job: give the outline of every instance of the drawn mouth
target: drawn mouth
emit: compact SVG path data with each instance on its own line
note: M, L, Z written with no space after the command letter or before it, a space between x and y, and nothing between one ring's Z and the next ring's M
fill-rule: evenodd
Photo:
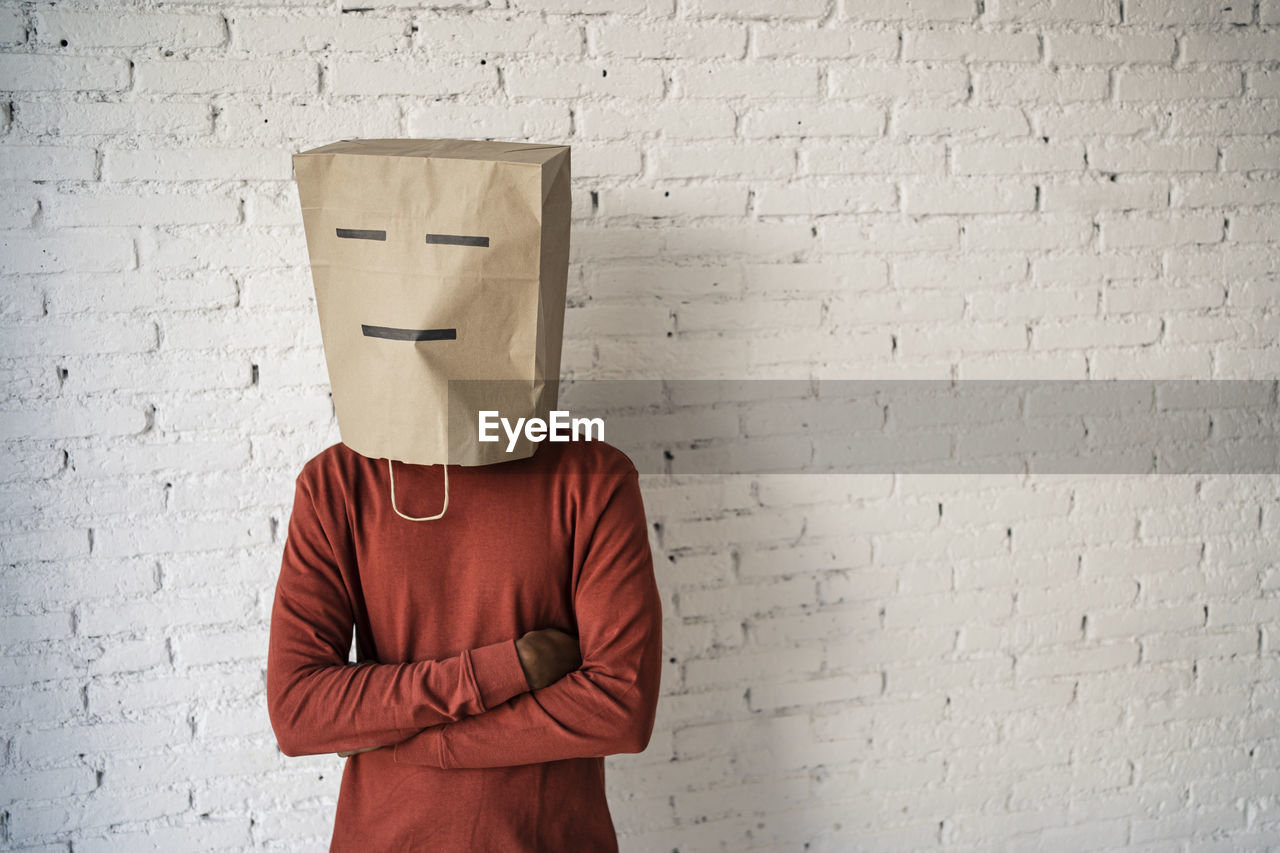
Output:
M362 324L363 336L405 341L452 340L457 340L457 328L425 329L409 329L366 325Z

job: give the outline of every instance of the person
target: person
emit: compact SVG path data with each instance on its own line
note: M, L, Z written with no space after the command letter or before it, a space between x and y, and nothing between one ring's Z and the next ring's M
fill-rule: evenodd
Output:
M320 312L343 439L306 462L298 476L271 616L266 685L269 716L281 751L289 756L337 753L346 757L333 824L330 851L617 851L618 844L605 793L605 756L644 751L652 734L660 687L662 615L637 469L623 452L602 441L541 442L519 458L487 464L456 464L449 457L431 463L413 452L374 455L366 448L390 437L345 428L338 382L360 358L346 358L337 372L323 303ZM373 360L401 357L394 346L425 347L447 339L371 336L369 346L390 347ZM305 220L316 190L315 174L298 168ZM554 152L532 152L568 177L566 148L561 166ZM413 351L409 361L438 365L429 349ZM414 434L415 447L459 443ZM364 418L372 430L389 418ZM421 431L444 419L423 417ZM308 250L317 245L308 219ZM354 634L356 662L348 661ZM360 381L378 381L371 370Z

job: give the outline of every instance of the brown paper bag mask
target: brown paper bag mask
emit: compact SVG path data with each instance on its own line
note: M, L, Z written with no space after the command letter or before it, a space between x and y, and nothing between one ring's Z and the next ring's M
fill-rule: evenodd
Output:
M547 418L557 399L568 260L570 216L570 147L480 141L383 139L344 141L303 152L293 156L325 353L342 442L362 455L417 464L481 465L529 457L537 445L523 437L509 453L506 442L479 442L477 425L480 410L498 410L503 418Z

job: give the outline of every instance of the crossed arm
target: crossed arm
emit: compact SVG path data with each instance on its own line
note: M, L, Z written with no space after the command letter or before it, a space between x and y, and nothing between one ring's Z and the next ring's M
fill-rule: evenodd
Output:
M603 507L594 518L580 518L574 545L574 601L582 666L549 686L531 691L513 638L468 650L448 659L397 664L348 664L345 660L353 623L350 595L316 514L312 496L300 479L273 608L267 679L269 712L281 749L288 755L359 752L392 745L396 762L448 768L503 766L643 751L652 732L659 686L661 649L661 612L635 468L617 475L589 474L586 488L603 490L595 503Z

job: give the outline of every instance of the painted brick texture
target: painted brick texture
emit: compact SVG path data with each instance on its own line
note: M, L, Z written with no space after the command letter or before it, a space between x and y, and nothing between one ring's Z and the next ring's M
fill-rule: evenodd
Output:
M572 144L575 223L563 371L574 378L1273 378L1280 374L1280 4L1274 0L771 0L255 0L107 3L30 0L0 10L0 507L0 790L0 847L46 851L327 849L342 759L282 757L267 720L263 683L270 608L296 474L305 460L337 439L289 154L346 137L467 137ZM1210 851L1280 849L1280 479L1274 476L681 476L642 476L666 621L662 703L647 752L608 759L611 805L624 851L1021 849ZM763 398L742 420L707 417L700 430L787 437L791 411ZM657 441L679 442L689 422L646 420Z

